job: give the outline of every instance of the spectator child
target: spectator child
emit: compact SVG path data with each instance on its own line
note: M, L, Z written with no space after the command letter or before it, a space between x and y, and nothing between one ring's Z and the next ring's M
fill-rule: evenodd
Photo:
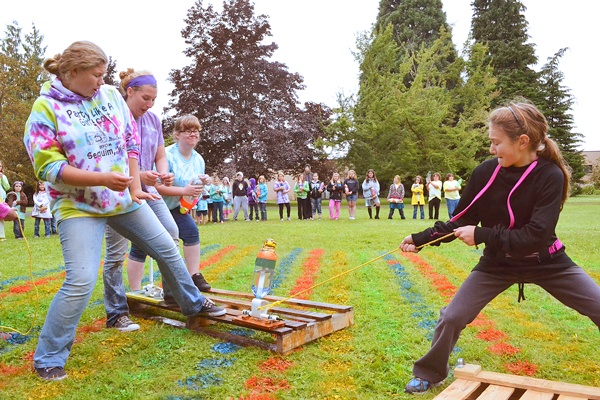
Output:
M329 198L329 206L330 220L338 220L341 206L342 196L344 189L344 185L340 178L339 174L336 172L334 172L330 181L327 187L327 191L330 193Z
M372 219L372 206L376 206L376 212L375 219L379 219L380 205L379 194L380 190L380 186L375 173L374 169L369 169L366 175L365 179L362 184L363 194L365 199L368 212L370 219Z
M258 221L259 219L258 204L258 200L256 180L254 178L250 178L248 187L247 191L248 205L250 211L249 218L250 220L254 220Z
M287 220L290 221L290 216L291 210L289 196L288 194L291 188L289 184L285 181L285 177L283 171L279 171L277 176L277 180L274 184L274 191L276 192L277 198L276 202L278 204L280 220L284 222L283 211L284 205L287 212Z
M249 221L248 214L248 200L247 196L248 184L244 177L242 172L237 172L236 177L232 185L233 205L233 218L236 222L240 209L242 209L244 216L245 221Z
M209 217L208 204L208 198L210 197L209 192L209 187L212 187L212 185L205 185L202 193L198 198L196 206L194 207L196 216L195 222L200 225L205 225L208 221Z
M310 183L310 191L311 213L311 218L314 219L317 215L320 221L322 214L321 203L322 205L322 195L325 189L325 185L318 179L318 173L312 173L312 179Z
M32 210L32 215L35 219L34 228L34 237L39 239L39 231L40 221L43 220L45 229L45 237L49 238L51 234L51 225L52 215L50 211L50 202L46 192L46 190L44 182L38 181L33 197L34 206Z
M212 222L215 223L219 222L222 223L224 222L223 211L224 196L227 192L223 185L217 176L214 179L213 185L211 185L210 194L213 203Z
M412 196L411 204L413 205L413 219L417 219L417 209L420 208L420 213L421 219L424 219L424 206L425 202L424 193L424 186L421 182L422 180L421 176L416 176L413 184L411 188Z
M265 175L259 175L259 183L257 189L258 199L258 203L261 215L261 221L267 221L267 210L268 188L266 181Z
M355 170L349 170L346 180L344 182L344 186L346 198L348 205L349 219L354 221L356 212L356 204L358 196L359 190L359 184Z
M441 191L442 187L441 176L439 172L434 173L431 181L427 183L427 186L429 194L429 219L439 220L439 212L441 200Z
M22 192L23 185L23 181L15 181L13 184L13 192L16 196L16 200L13 202L12 207L16 208L18 219L13 220L13 232L16 239L22 239L25 228L25 223L26 207L28 203L28 199L24 192Z
M304 178L304 173L298 174L296 183L294 186L294 191L296 195L297 200L298 212L298 219L301 220L310 219L311 217L307 211L307 203L309 204L310 200L308 198L309 187L308 182L306 182Z
M228 177L223 177L222 181L223 191L224 189L223 198L223 221L229 221L229 215L233 212L232 199L231 189L230 182Z
M6 191L10 189L10 185L8 179L4 173L2 161L0 161L0 203L4 203L6 198ZM4 220L0 219L0 241L4 241L5 237ZM10 219L11 222L14 219Z
M394 210L398 209L401 219L405 219L403 208L404 208L403 200L405 193L404 187L401 182L399 174L394 177L392 186L390 184L389 192L387 198L389 202L390 208L388 219L393 219Z
M450 219L454 216L454 212L459 202L460 198L459 190L461 189L460 181L455 181L452 173L448 173L446 176L446 180L443 184L444 196L445 197L448 211L448 215Z

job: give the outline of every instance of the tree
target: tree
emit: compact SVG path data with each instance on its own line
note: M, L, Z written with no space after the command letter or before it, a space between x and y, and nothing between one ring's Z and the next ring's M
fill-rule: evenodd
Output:
M381 0L375 29L381 33L389 24L394 28L394 39L401 50L398 55L400 61L410 57L424 46L429 47L442 36L449 42L445 45L452 46L453 50L449 52L445 58L437 60L433 66L440 71L444 71L457 60L457 54L454 50L451 36L445 35L444 32L451 32L451 28L447 23L441 0ZM446 83L450 89L458 84L457 80L447 78ZM409 87L411 83L411 75L406 75L403 82Z
M22 29L14 22L6 27L5 36L0 42L0 151L7 174L11 180L22 180L31 184L36 181L29 158L23 143L24 127L32 106L39 93L41 84L47 77L42 68L42 62L45 49L42 45L43 37L33 24L31 32L23 37Z
M120 84L120 82L118 78L116 60L112 59L112 58L110 55L108 61L106 74L105 74L103 79L104 79L105 84L111 85L118 88Z
M376 28L382 31L390 23L394 29L394 39L398 45L409 52L413 52L419 50L422 45L432 45L434 41L440 37L440 28L443 27L446 31L450 31L450 27L447 23L445 13L443 12L441 0L381 0L377 19Z
M319 114L312 105L306 110L298 108L297 91L304 89L303 78L298 74L289 72L285 64L269 60L278 46L274 43L267 43L266 38L272 35L266 15L254 16L254 5L248 0L225 0L222 13L217 13L210 4L204 9L202 0L198 0L188 12L182 34L188 46L184 52L191 61L187 67L170 71L170 80L174 86L167 110L174 110L178 114L192 114L198 117L204 127L198 149L205 159L210 170L223 171L243 170L249 176L260 174L270 175L273 170L296 170L315 157L314 141L322 126L319 115L325 117L327 113ZM166 121L167 130L172 121Z
M409 58L398 61L397 53L402 51L393 38L393 27L389 25L383 32L374 32L371 38L361 37L358 42L360 66L362 77L357 100L352 117L354 124L352 128L346 126L349 119L339 114L340 127L338 131L347 135L348 152L346 161L360 172L373 167L381 179L390 182L395 174L399 174L404 180L435 170L450 171L462 177L488 154L484 151L487 146L484 133L490 101L494 96L495 82L491 67L484 60L485 46L477 44L470 50L470 58L467 62L460 58L443 70L436 67L455 50L449 39L450 33L442 29L440 37L429 46L424 45ZM459 83L451 90L447 83L449 79ZM406 85L404 77L410 76L411 85ZM337 120L331 127L338 127Z
M493 106L502 105L518 96L525 97L538 105L540 98L538 83L538 74L530 67L537 63L537 58L535 54L534 45L527 42L529 38L527 31L528 24L523 14L526 8L519 0L473 0L474 13L472 18L471 35L472 39L487 46L489 52L488 56L494 68L495 75L498 79L499 96L494 101Z
M573 117L571 113L572 106L574 102L574 98L567 87L563 86L564 74L558 69L559 63L567 48L562 48L551 57L549 57L547 62L542 68L540 72L540 87L543 98L543 102L540 103L540 108L546 117L549 127L548 135L556 141L565 159L572 170L572 183L578 183L585 174L585 161L581 151L577 148L582 142L583 135L580 133L573 132Z

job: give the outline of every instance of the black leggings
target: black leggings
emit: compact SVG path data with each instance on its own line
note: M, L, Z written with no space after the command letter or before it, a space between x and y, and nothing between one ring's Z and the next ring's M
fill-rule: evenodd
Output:
M439 212L441 200L437 197L433 197L433 198L429 200L429 219L433 219L438 220L439 218Z
M285 206L287 210L287 217L289 220L291 211L290 203L280 203L279 205L278 203L279 209L279 210L280 219L283 219L283 208L285 204Z

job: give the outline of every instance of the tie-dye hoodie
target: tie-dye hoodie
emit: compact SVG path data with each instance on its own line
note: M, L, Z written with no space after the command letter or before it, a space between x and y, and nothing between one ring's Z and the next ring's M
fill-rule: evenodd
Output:
M65 88L59 79L55 79L51 82L46 82L42 87L40 95L35 102L25 127L24 142L33 166L35 175L39 180L47 182L48 194L51 200L51 209L57 220L88 216L107 216L120 214L132 211L139 206L132 201L128 188L123 192L116 192L104 186L77 187L65 184L62 180L62 172L65 166L69 165L82 170L108 172L116 172L129 175L128 157L138 159L139 139L135 122L123 98L115 88L105 84L91 97L85 98Z

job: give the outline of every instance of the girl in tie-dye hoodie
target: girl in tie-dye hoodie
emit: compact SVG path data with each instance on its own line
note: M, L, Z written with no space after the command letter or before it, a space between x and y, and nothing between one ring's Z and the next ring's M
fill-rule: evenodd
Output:
M102 49L90 42L75 42L62 53L45 61L44 68L57 77L43 85L40 96L34 104L25 128L24 142L38 179L47 182L52 211L58 221L66 273L65 281L51 303L34 356L34 366L39 377L45 380L60 380L66 378L64 368L73 343L78 323L92 293L97 278L104 234L107 225L136 244L157 261L165 283L169 286L184 315L223 315L225 310L203 297L194 285L174 242L148 205L143 200L157 197L141 190L137 162L139 143L136 125L126 103L114 87L103 85L108 59Z

